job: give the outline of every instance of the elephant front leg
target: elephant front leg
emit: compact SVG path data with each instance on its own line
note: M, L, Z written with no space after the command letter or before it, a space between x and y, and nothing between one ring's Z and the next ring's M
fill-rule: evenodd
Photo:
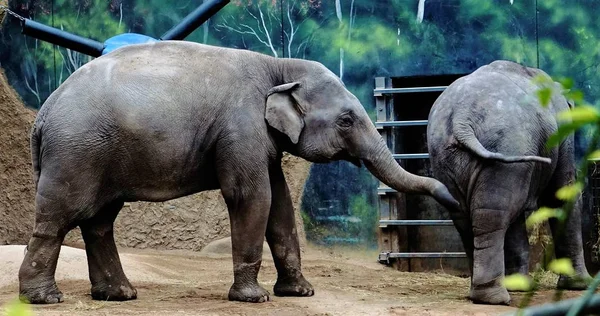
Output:
M264 302L269 300L269 292L259 285L257 278L261 263L263 246L271 200L271 195L267 171L240 174L231 174L230 170L237 170L233 168L224 168L220 175L221 186L222 192L228 207L231 227L232 251L234 276L234 282L230 289L228 296L229 300L248 302ZM251 180L244 177L252 174L256 177Z
M300 250L295 221L293 204L285 178L280 163L272 166L270 170L270 177L272 197L272 201L267 228L266 237L272 253L274 261L278 274L278 278L273 290L275 295L280 296L310 296L314 295L314 290L312 286L303 276L301 270L301 265Z

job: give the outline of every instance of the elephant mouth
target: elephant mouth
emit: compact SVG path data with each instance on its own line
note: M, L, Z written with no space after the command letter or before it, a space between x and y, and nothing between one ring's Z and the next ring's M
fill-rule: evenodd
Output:
M362 166L361 160L358 158L354 157L347 152L346 150L342 150L335 154L332 158L332 160L343 160L351 162L351 163L359 168L363 167Z

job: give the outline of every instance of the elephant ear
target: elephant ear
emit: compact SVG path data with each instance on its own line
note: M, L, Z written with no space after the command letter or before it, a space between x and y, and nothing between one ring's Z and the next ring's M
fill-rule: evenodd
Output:
M293 143L297 144L300 135L304 126L304 121L302 117L302 111L294 97L292 92L301 84L298 82L294 82L272 87L267 94L265 117L268 124L272 127L288 136Z

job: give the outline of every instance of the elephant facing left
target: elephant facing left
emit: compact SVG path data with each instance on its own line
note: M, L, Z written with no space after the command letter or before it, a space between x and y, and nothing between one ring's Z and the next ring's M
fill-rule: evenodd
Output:
M257 277L261 263L262 246L265 236L270 247L278 275L273 291L277 296L312 296L315 290L302 274L299 246L290 195L281 167L282 151L318 163L345 159L360 166L361 162L380 180L401 192L430 195L449 209L459 205L440 181L408 173L396 162L358 99L346 89L342 81L320 63L297 59L280 59L253 52L178 41L162 41L157 43L126 46L90 62L78 69L48 98L39 111L32 130L31 146L36 195L35 225L19 275L21 298L32 303L57 303L64 300L54 277L61 244L67 232L76 227L81 229L87 254L92 297L99 300L127 300L136 298L137 292L123 272L113 235L113 223L124 203L131 201L164 201L206 190L220 189L228 207L232 234L233 282L228 295L230 300L261 302L269 300L269 293L258 284Z

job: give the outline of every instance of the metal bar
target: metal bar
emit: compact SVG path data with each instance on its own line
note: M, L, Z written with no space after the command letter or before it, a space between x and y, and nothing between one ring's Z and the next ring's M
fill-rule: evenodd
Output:
M393 154L394 159L425 159L429 158L429 154L427 153L418 153L416 154Z
M403 253L397 252L399 253L380 253L379 257L379 261L387 261L388 259L399 258L466 258L466 254L463 252L425 252L417 253L419 252L413 253Z
M375 123L376 127L395 127L416 126L425 126L428 124L428 120L410 120L406 121L387 121L377 122Z
M377 190L379 195L385 195L387 193L393 193L397 192L397 191L389 187L385 186L379 186Z
M165 40L182 40L186 37L231 1L229 0L210 0L205 2L188 15L178 24L173 27L159 38Z
M100 57L104 48L103 43L76 35L56 28L39 23L29 19L25 19L22 30L22 34L26 35L79 52L94 57Z
M374 89L374 95L389 94L411 93L434 92L439 92L443 91L448 87L446 86L432 86L430 87L422 87L400 88L378 88Z
M453 226L453 220L380 220L379 223L381 225L388 225L409 226Z

